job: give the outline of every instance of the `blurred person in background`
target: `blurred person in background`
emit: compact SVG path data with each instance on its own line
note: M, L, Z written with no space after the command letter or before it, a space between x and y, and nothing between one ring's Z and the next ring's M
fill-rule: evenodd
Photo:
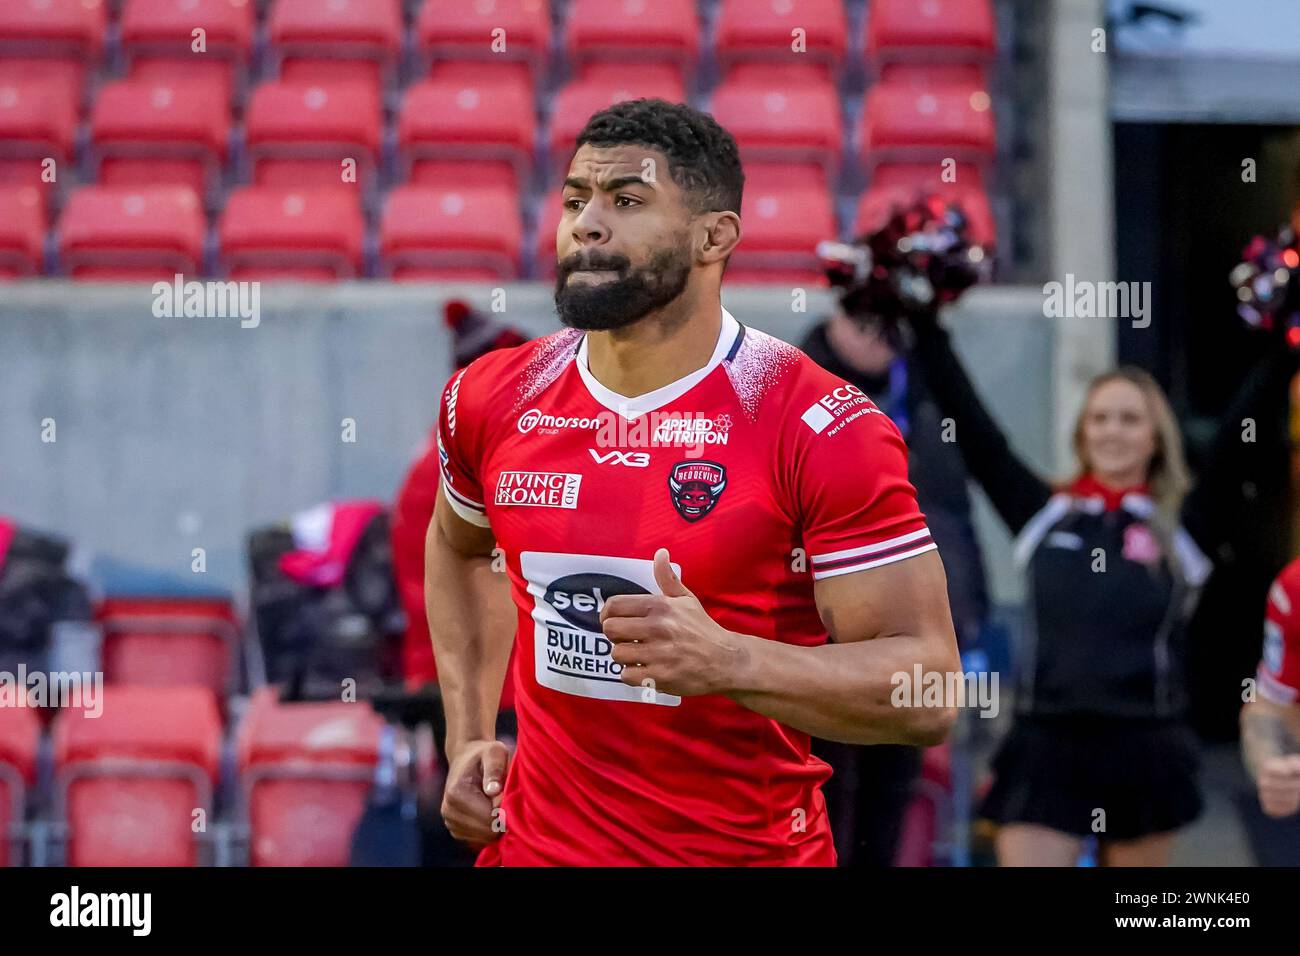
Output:
M920 372L909 356L897 320L873 313L863 298L846 289L832 315L811 330L799 347L820 366L861 389L895 422L907 443L909 480L917 490L918 502L946 564L951 612L961 648L974 644L989 612L984 565L972 522L966 470L957 445L943 440L943 417ZM813 750L836 770L826 788L829 811L835 820L841 866L890 866L896 858L904 815L921 769L921 748L904 745L855 746L817 739Z
M1261 808L1265 814L1277 818L1293 816L1300 812L1300 562L1300 557L1287 565L1272 584L1266 607L1263 652L1256 676L1256 698L1242 705L1240 721L1243 759L1257 790Z
M1119 368L1093 380L1074 430L1075 471L1070 481L1054 486L1023 463L987 412L931 308L913 312L914 355L944 415L954 419L957 443L970 470L1017 541L1015 558L1026 569L1028 588L1025 634L1017 673L1016 718L994 761L995 779L980 814L1000 825L996 849L1001 865L1075 865L1085 837L1099 837L1103 865L1164 865L1176 833L1201 813L1197 743L1188 724L1183 627L1225 534L1226 501L1241 494L1253 456L1243 451L1243 419L1254 418L1263 430L1278 417L1267 413L1283 404L1298 356L1279 345L1253 370L1222 422L1204 472L1191 490L1179 430L1168 401L1151 375L1138 368Z

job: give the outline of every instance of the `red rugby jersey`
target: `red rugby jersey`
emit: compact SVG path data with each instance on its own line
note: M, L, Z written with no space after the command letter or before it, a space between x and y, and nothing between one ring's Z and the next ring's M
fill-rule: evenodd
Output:
M587 366L584 334L569 329L520 347L489 353L453 377L444 389L439 433L445 495L462 518L492 529L503 552L518 613L515 672L518 743L503 793L504 835L481 855L480 865L834 864L835 856L821 788L831 769L809 753L809 736L714 694L683 698L623 684L598 620L604 600L616 593L658 593L652 570L654 552L665 546L681 579L722 627L767 639L812 646L828 640L814 603L813 579L865 570L934 549L907 475L906 447L897 428L860 390L823 370L796 348L739 323L724 309L716 350L702 370L635 399L619 396L597 382Z
M1300 701L1300 559L1295 559L1282 570L1272 584L1267 602L1263 652L1257 671L1257 685L1262 697L1279 704L1295 704Z

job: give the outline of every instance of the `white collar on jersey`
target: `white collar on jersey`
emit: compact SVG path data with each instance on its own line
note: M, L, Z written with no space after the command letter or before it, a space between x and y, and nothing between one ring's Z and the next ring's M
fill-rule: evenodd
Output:
M608 409L630 420L660 408L684 394L710 374L725 358L741 330L740 323L723 307L720 333L713 353L706 365L682 378L652 391L635 397L625 397L600 384L589 369L587 353L587 336L583 336L576 355L576 364L579 375L594 399Z

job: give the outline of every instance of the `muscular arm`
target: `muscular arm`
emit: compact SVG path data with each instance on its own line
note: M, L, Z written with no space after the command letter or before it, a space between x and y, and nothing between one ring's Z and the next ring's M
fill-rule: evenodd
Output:
M910 681L917 662L923 673L956 671L961 668L947 598L944 569L936 551L874 569L822 579L815 584L816 601L832 643L814 647L802 647L756 638L747 639L747 652L728 696L752 710L823 739L860 744L895 743L934 745L944 740L955 718L955 708L899 708L890 701L896 687L895 674L905 673Z
M662 595L616 595L606 601L601 617L604 633L616 644L612 657L624 666L622 681L679 695L720 694L786 725L826 739L863 744L888 743L937 744L945 738L955 718L955 707L901 708L892 705L893 675L904 672L910 679L918 663L923 673L957 671L960 663L947 600L944 571L936 551L877 568L822 579L815 584L816 601L833 643L805 648L729 631L716 624L672 571L662 548L655 558L655 573Z
M446 754L453 761L460 746L468 741L494 739L496 718L514 636L514 617L505 574L492 572L491 563L495 539L490 529L478 527L455 515L440 486L426 541L425 603L447 724Z

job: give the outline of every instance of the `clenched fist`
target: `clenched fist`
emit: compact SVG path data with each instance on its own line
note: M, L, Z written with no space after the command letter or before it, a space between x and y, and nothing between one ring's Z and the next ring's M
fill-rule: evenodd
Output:
M1300 753L1270 758L1261 764L1258 781L1258 791L1261 807L1266 814L1273 817L1287 817L1300 811Z
M505 744L497 740L473 740L459 747L450 764L441 809L443 818L451 835L474 846L483 846L500 838L505 827L499 811L510 755Z

